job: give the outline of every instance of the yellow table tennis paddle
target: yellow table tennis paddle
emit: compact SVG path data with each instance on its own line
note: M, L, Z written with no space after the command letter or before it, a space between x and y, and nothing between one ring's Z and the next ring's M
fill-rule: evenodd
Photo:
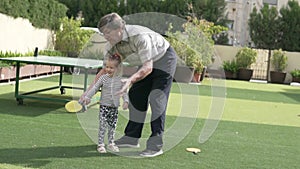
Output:
M77 100L72 100L70 101L65 104L65 109L68 111L66 112L72 113L76 113L82 111L83 107Z
M186 148L186 151L191 152L194 154L200 153L202 151L198 148Z

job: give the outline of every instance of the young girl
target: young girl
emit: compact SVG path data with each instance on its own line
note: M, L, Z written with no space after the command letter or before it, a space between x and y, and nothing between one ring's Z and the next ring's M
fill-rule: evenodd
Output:
M109 56L105 63L105 72L93 86L85 95L83 98L84 100L79 101L86 105L89 104L91 99L101 87L100 107L99 116L99 125L98 142L97 151L100 153L106 153L106 150L104 142L104 135L107 128L108 132L108 144L107 148L114 152L119 152L119 148L115 145L114 140L115 131L118 118L118 109L120 102L120 95L115 94L124 86L121 81L120 68L121 59L118 54L114 54ZM128 107L128 98L127 94L122 95L123 101L123 108L125 111Z

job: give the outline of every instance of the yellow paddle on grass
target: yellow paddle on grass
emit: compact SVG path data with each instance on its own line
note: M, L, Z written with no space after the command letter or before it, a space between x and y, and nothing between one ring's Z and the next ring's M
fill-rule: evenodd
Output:
M72 100L70 101L65 104L65 110L66 108L67 112L72 113L82 112L86 111L87 108L86 105L84 105L78 102L80 101L77 100Z

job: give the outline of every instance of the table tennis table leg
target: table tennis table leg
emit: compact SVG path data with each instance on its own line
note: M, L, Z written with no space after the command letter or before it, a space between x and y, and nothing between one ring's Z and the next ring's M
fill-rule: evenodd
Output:
M86 91L87 87L88 71L89 70L85 68L84 71L84 88L83 86L84 93Z
M65 94L65 90L62 86L63 70L63 66L60 66L60 72L59 83L59 87L61 94Z
M16 69L16 73L15 88L15 97L19 105L22 105L23 103L23 98L20 98L19 95L19 84L20 70L20 62L17 62Z

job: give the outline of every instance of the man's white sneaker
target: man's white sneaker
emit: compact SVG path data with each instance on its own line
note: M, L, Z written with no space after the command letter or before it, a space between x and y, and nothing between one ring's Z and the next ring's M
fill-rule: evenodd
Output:
M138 139L134 138L126 137L128 136L124 136L119 139L114 141L115 145L121 148L139 148L140 146L139 142L138 144Z

